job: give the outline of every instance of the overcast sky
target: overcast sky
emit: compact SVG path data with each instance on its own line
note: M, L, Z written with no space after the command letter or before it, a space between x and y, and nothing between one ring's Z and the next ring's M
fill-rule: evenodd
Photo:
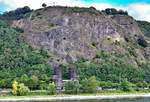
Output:
M49 6L54 4L54 1L56 5L68 6L72 6L87 7L93 6L99 10L102 10L106 8L113 8L127 10L131 16L132 16L138 20L145 20L150 22L150 0L0 0L0 13L3 12L13 10L20 7L27 6L28 6L33 9L41 8L42 3L45 3Z

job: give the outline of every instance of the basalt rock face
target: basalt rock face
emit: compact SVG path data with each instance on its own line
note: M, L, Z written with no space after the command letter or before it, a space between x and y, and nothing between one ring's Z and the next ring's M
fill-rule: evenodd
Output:
M122 45L127 47L128 45L124 37L127 36L133 39L133 40L137 40L138 39L134 37L136 36L143 36L141 31L138 26L136 22L132 17L124 15L121 15L109 16L99 11L93 11L89 9L91 8L83 8L86 10L81 12L80 11L72 11L76 8L56 7L49 7L49 8L33 11L29 18L16 21L13 22L12 26L18 26L24 28L24 32L25 31L23 35L28 43L35 48L40 49L38 48L44 47L49 53L49 54L57 59L59 59L59 61L49 61L52 65L56 65L53 63L71 63L75 61L79 60L83 57L90 59L94 58L96 54L103 50L111 52L114 52L125 55L130 55L129 51L125 49L124 48L114 44L116 42L120 42ZM137 49L137 53L138 53L140 57L139 59L144 58L141 60L146 60L141 52L140 53L141 49ZM131 63L131 59L136 66L136 62L134 58L132 58L129 60L124 59L126 62Z

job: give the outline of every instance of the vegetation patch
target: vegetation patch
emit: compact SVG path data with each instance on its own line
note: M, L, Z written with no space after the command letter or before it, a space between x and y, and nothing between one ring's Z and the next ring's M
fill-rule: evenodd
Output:
M5 20L5 21L8 20L17 20L29 17L31 12L33 11L27 6L26 6L22 8L19 8L13 11L7 12L0 17L0 19Z
M20 33L24 33L24 29L19 27L15 27L14 29L18 32Z
M96 48L97 48L97 43L96 42L92 42L92 46Z
M24 41L23 37L19 34L18 30L11 28L4 23L2 23L0 29L0 66L0 88L11 88L13 80L15 80L19 83L23 83L31 89L39 89L49 84L50 78L53 74L53 70L49 64L47 63L47 59L51 58L50 57L46 51L42 47L40 50L36 50L34 49L26 43Z
M108 8L102 11L102 12L106 13L108 15L118 15L116 14L123 15L128 15L128 12L126 11L120 10L118 11L114 8Z
M103 44L112 45L113 45L113 44L112 40L108 39L104 39L106 40L103 40Z
M143 47L146 48L148 45L147 41L142 37L141 36L138 40L138 44Z
M145 36L150 37L150 23L146 21L137 21L138 25L144 33Z
M130 47L129 46L128 50L131 55L135 57L139 56L136 54L138 53L136 53L134 48Z

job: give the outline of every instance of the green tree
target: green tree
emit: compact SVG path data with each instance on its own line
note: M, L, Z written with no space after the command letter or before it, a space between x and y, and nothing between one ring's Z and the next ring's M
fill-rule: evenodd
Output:
M91 93L95 93L97 90L99 86L99 81L97 81L95 76L91 77L88 81L88 92Z
M29 78L27 74L23 74L25 75L22 75L20 79L21 83L25 83L23 84L28 85Z
M18 85L18 95L21 96L27 95L29 92L30 91L29 88L22 83Z
M81 87L83 92L86 93L95 93L96 92L98 87L99 87L99 81L96 80L95 76L93 76L88 79L89 80L86 79L81 82L82 87Z
M2 88L6 88L8 83L6 79L2 79L1 81L0 79L0 87Z
M121 84L120 86L123 91L132 91L132 87L131 83L126 80L128 79L124 79Z
M110 81L101 81L100 83L100 87L103 88L119 88L121 86L117 83L114 83Z
M65 83L65 92L70 93L77 94L79 92L80 86L79 81L69 81Z
M42 90L46 90L46 87L47 89L49 85L44 81L40 81L39 85L39 89Z
M139 82L137 83L137 87L141 88L145 89L143 88L148 88L149 86L147 82L145 81L141 82Z
M29 89L28 87L23 84L24 83L18 84L17 80L16 82L15 80L12 85L13 90L12 88L12 94L15 95L23 96L28 94L30 90Z
M15 80L12 85L12 89L13 87L12 92L13 95L17 95L18 88L18 84Z
M83 92L84 93L88 93L88 79L85 79L81 81L81 88Z
M138 42L139 45L145 48L146 46L147 48L148 44L146 40L142 37L139 37Z
M44 3L43 2L42 7L46 8L48 6Z
M80 86L79 81L73 81L73 93L75 94L79 93L80 89Z
M49 84L49 94L52 95L56 94L56 87L54 82L53 82Z
M73 89L73 81L69 81L65 83L65 92L70 93L72 93Z
M38 84L38 77L34 75L32 76L31 77L28 82L28 84L29 88L34 89L36 89Z

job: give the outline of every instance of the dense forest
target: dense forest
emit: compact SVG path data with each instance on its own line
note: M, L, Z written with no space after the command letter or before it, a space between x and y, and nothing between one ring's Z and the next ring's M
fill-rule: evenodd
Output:
M10 88L12 87L12 83L15 79L20 82L23 82L31 88L35 88L42 87L43 84L40 83L42 83L46 84L47 80L49 84L49 82L50 78L53 73L53 70L47 62L47 59L50 58L50 57L44 49L42 47L40 50L36 50L34 49L26 43L25 42L23 38L19 32L17 32L15 28L12 28L8 25L2 21L0 21L0 87L3 88Z

